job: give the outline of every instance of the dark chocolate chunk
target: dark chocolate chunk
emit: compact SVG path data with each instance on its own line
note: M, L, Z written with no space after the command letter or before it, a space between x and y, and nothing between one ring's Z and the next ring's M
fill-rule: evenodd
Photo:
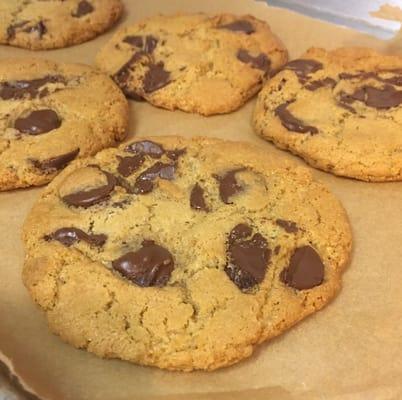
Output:
M289 70L294 71L298 78L301 83L303 83L308 79L308 75L317 71L323 68L322 63L312 59L296 59L286 64L283 68Z
M192 209L205 211L209 211L208 207L206 205L204 197L204 192L203 188L198 184L200 183L196 183L193 188L190 195L190 206Z
M180 149L170 150L166 151L166 156L172 160L176 161L178 160L180 156L184 155L186 153L186 149L184 149L186 148Z
M244 49L240 49L239 51L238 49L237 57L240 61L244 63L249 64L254 68L259 69L267 73L270 69L271 62L269 58L263 53L261 53L257 56L251 56L248 51Z
M10 41L10 39L14 39L16 34L19 29L20 28L24 27L30 21L23 21L10 25L7 29L7 37Z
M402 86L402 75L398 75L388 78L381 78L381 81L385 83L391 84L397 86Z
M32 26L27 27L22 30L23 32L30 33L37 33L40 39L43 35L47 33L47 29L43 21L39 21L39 22Z
M140 154L135 154L134 156L124 157L119 157L120 160L118 165L117 170L122 176L127 177L131 175L134 172L144 163L145 159L144 155L139 153Z
M77 10L73 13L72 14L73 17L79 18L88 14L92 13L94 10L94 8L91 3L90 3L86 0L81 0L78 5Z
M276 222L276 224L282 228L288 233L296 233L298 230L298 228L295 222L281 219L277 219Z
M111 193L114 189L116 185L116 178L111 174L107 172L102 171L105 175L107 179L107 183L103 186L92 189L85 191L81 191L66 195L62 198L65 203L72 206L79 207L87 208L91 206L99 203L108 199L109 199Z
M271 255L266 239L259 233L254 234L250 239L246 239L252 235L252 228L245 224L239 224L230 232L228 240L228 260L225 271L231 280L241 289L248 289L263 281Z
M50 234L45 236L45 240L49 241L52 240L56 240L68 247L72 245L78 241L84 241L90 245L98 247L102 247L105 243L107 239L107 235L103 234L88 234L80 229L72 227L67 228L61 228Z
M60 127L61 121L58 116L56 112L50 109L44 109L42 110L32 111L28 116L16 119L14 126L18 131L32 135L37 135L49 132Z
M282 271L280 275L282 282L289 286L299 290L309 289L319 285L323 282L325 268L319 255L311 246L304 246L296 249L290 260L289 266Z
M39 169L44 172L51 173L59 170L64 168L67 164L76 158L79 153L80 149L78 148L68 153L40 161L41 160L32 159L31 161L35 168Z
M225 29L230 30L236 32L242 32L247 34L247 35L251 34L255 32L255 30L252 24L247 20L238 20L231 23L219 26L220 29Z
M126 36L123 40L124 43L127 43L131 45L136 47L141 48L143 47L143 40L142 36L132 35L128 36Z
M0 83L0 97L4 100L17 100L25 98L29 98L42 97L48 94L48 91L45 92L46 88L41 91L40 88L49 83L65 83L65 78L59 75L50 75L43 78L29 80L9 81Z
M144 51L147 53L151 54L153 52L157 45L158 41L158 39L151 35L147 35L145 39Z
M402 91L396 90L392 85L386 85L382 88L377 88L370 86L364 86L355 90L353 94L340 93L340 103L346 104L350 104L354 101L360 101L366 104L367 106L379 109L386 109L399 106L402 102Z
M129 252L112 262L113 268L125 277L139 286L145 287L154 286L165 286L169 279L174 268L174 262L172 254L165 248L150 240L144 240L140 249L135 252Z
M314 134L318 133L318 129L315 127L307 125L302 121L293 116L290 111L287 110L287 107L292 103L287 102L278 106L275 110L276 116L280 119L283 126L290 131L301 133L308 133Z
M175 166L170 164L166 164L158 161L153 165L138 176L134 185L134 189L137 194L144 194L148 193L152 191L154 187L153 181L159 177L159 178L167 180L174 180Z
M159 144L155 142L147 140L143 140L145 141L141 141L132 143L125 148L125 151L133 153L137 153L147 155L153 158L157 159L161 157L165 152L164 148Z
M148 70L145 74L143 81L143 88L146 93L151 93L162 88L170 83L170 72L165 70L163 62L160 62L156 64L150 64Z
M314 91L322 87L328 86L332 88L336 86L336 81L333 79L329 77L327 77L325 78L320 80L312 81L306 84L305 87L307 89L311 91Z
M226 172L223 176L215 175L214 174L214 178L218 180L219 184L219 188L220 196L222 200L225 204L232 204L229 198L239 192L243 191L243 186L239 185L236 179L236 173L245 170L245 168L239 168L237 169Z

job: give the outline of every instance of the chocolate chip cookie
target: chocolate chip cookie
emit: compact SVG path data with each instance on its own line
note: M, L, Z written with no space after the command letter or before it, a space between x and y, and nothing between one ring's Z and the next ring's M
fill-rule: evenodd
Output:
M91 39L105 31L117 21L123 10L121 0L0 0L0 43L34 50L58 48L81 43Z
M91 155L104 148L115 145L124 138L128 119L128 107L126 99L119 89L109 77L87 66L72 64L65 64L37 59L10 59L0 61L0 190L4 190L46 184L63 168L74 159Z
M135 100L144 99L154 105L171 110L178 109L189 112L207 115L231 112L241 106L258 91L269 76L287 61L287 53L283 45L271 31L268 24L251 16L236 16L227 14L210 17L204 14L189 15L159 16L150 18L118 32L97 56L97 63L100 68L110 74L128 97Z
M259 95L254 114L254 124L256 132L264 138L273 142L279 147L288 150L301 157L314 167L339 175L367 181L395 181L402 180L402 57L379 54L369 49L361 48L343 48L329 52L322 49L312 48L299 59L289 62L264 88Z
M234 363L250 355L257 344L278 335L301 319L323 307L339 290L342 272L351 249L351 233L345 212L334 196L319 183L313 181L307 170L271 156L249 144L201 138L158 137L138 139L117 149L106 149L92 158L74 161L44 191L25 222L23 235L27 254L23 274L24 282L34 300L45 311L50 329L74 346L108 358L119 358L137 363L175 370L214 369Z

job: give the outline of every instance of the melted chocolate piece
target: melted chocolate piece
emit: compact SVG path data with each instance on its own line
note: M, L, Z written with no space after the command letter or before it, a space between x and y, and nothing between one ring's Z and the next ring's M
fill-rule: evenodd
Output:
M113 268L129 280L142 287L157 286L161 287L166 285L174 268L174 262L172 254L165 248L150 240L144 240L140 249L135 252L129 252L112 262Z
M155 142L147 140L143 140L145 141L141 141L132 143L125 148L125 151L133 153L137 153L147 155L153 158L158 159L162 157L162 156L165 152L164 148L159 144Z
M282 271L280 275L282 282L289 286L299 290L309 289L319 285L323 282L325 268L319 255L311 246L304 246L296 249L290 260L289 266Z
M44 109L42 110L32 111L28 116L19 118L15 121L14 126L18 131L32 135L37 135L49 132L60 127L61 121L58 116L56 112L50 109Z
M159 177L159 178L167 180L174 180L175 166L170 164L166 164L161 162L157 162L149 168L143 172L138 176L134 185L134 190L136 194L146 194L152 191L154 187L153 181Z
M288 233L294 233L298 232L298 228L295 222L281 219L277 219L276 222L276 224L282 228Z
M197 183L196 183L193 188L190 195L190 206L192 209L205 211L208 212L209 210L207 206L206 205L204 197L204 191L201 186Z
M290 103L286 102L278 106L275 110L276 116L280 119L283 126L290 131L301 133L308 133L314 134L318 133L318 129L316 127L305 125L303 121L300 120L293 116L287 109Z
M170 83L170 72L165 70L163 62L160 62L156 64L149 64L149 68L144 77L143 82L143 88L146 93L151 93L158 90L162 88Z
M260 53L258 56L254 57L250 55L248 51L244 49L240 49L237 54L237 59L244 63L249 64L254 68L259 69L267 73L270 69L271 62L267 56L263 53Z
M186 149L184 149L186 148L180 149L170 150L166 151L166 156L172 160L176 161L178 160L180 156L184 155L186 153Z
M81 191L70 194L63 197L62 200L67 204L72 206L79 207L87 208L91 206L99 203L108 199L109 199L111 193L114 189L116 185L116 178L111 174L107 172L102 171L105 175L107 179L107 183L103 186L85 191Z
M79 153L80 149L78 148L71 152L44 160L40 161L35 159L31 160L31 161L35 168L37 168L47 173L51 173L64 168L67 164L76 158Z
M305 86L305 88L311 91L314 91L322 87L328 86L332 88L335 87L337 82L333 79L329 77L323 79L309 82Z
M143 40L142 36L130 35L131 36L126 36L123 40L124 43L127 43L131 45L136 47L141 48L143 47Z
M91 3L90 3L86 0L81 0L78 5L76 12L73 13L72 16L78 18L79 18L88 14L92 13L94 10L94 8Z
M43 35L47 33L47 29L43 21L39 21L39 22L32 26L30 26L22 30L23 32L28 33L37 33L40 39Z
M299 82L304 83L308 79L308 75L317 71L323 68L322 63L312 59L296 59L286 64L283 68L289 70L294 71L298 78Z
M101 247L104 245L107 239L107 235L103 234L88 234L77 228L72 227L68 228L62 228L57 230L49 235L47 235L43 238L48 241L52 240L56 240L68 247L72 245L78 241L83 241L87 243L92 246Z
M129 88L128 83L130 76L130 68L132 68L136 62L137 62L147 54L143 51L139 51L132 56L112 77L112 78L121 89L125 95L127 97L134 100L139 101L143 101L141 94L137 93L133 89Z
M127 177L131 175L134 172L144 163L145 159L144 155L142 154L136 154L136 155L129 157L119 157L120 160L118 165L117 170L122 176Z
M28 23L30 21L21 21L21 22L10 25L7 29L7 37L10 41L10 39L14 39L17 31Z
M245 224L239 224L230 233L228 241L228 262L225 268L225 272L229 277L241 290L248 289L263 281L271 255L266 239L259 233L254 234L250 239L246 239L252 235L252 228Z
M237 183L236 177L236 173L245 170L245 168L240 168L233 170L229 171L222 176L215 175L214 177L218 180L219 184L219 188L220 196L222 200L225 204L232 204L230 197L242 191L243 191L243 187Z
M153 52L157 45L158 41L158 39L151 35L147 35L145 39L144 51L147 53L151 54Z
M65 83L65 78L59 75L50 75L43 78L30 80L26 80L12 81L0 83L0 98L4 100L17 100L25 98L29 98L42 97L48 94L45 87L45 89L41 91L41 87L49 83Z
M241 32L245 33L249 35L255 32L255 30L253 26L249 21L245 20L238 20L231 23L224 25L219 26L220 29L225 29L236 32Z

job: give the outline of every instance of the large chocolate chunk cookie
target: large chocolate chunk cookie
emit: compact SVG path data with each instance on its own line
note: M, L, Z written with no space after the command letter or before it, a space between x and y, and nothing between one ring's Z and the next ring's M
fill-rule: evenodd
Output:
M204 14L190 15L162 16L153 17L118 32L97 56L97 62L100 68L110 74L129 98L137 100L145 99L153 105L171 110L177 109L207 115L231 112L238 108L257 92L272 73L282 66L287 60L287 51L266 23L251 16L237 16L226 14L211 17Z
M313 166L335 174L367 181L395 181L402 180L402 57L381 55L371 50L362 48L343 48L329 52L322 49L312 48L299 59L289 62L260 92L254 114L254 125L256 132L264 138L273 142L279 147L288 150L301 157Z
M39 185L49 182L59 171L76 158L91 155L102 149L116 144L124 138L128 119L128 104L122 93L110 78L89 67L79 65L58 63L37 59L0 60L0 191L9 189Z
M45 311L51 330L76 347L85 349L102 357L112 357L174 370L213 369L234 363L250 355L257 344L279 334L300 320L323 307L338 291L351 246L350 228L343 207L322 185L312 180L307 170L274 157L248 144L199 138L162 137L136 140L117 149L107 149L88 159L74 161L45 189L25 223L24 240L27 253L23 276L24 282L34 300Z

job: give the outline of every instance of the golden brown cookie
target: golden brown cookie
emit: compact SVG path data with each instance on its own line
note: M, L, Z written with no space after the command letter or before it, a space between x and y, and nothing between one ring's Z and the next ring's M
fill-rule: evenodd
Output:
M96 70L84 65L59 63L38 59L9 59L0 61L0 190L4 190L45 184L51 180L59 171L75 158L91 155L104 148L115 145L124 138L128 120L128 106L125 98L119 89L110 78Z
M342 272L350 253L351 235L346 215L338 200L322 185L314 181L307 170L271 156L249 144L202 138L159 137L138 139L117 149L107 149L88 159L78 160L65 169L44 191L25 222L24 235L26 258L23 275L24 282L34 300L45 311L50 329L75 347L85 349L102 357L119 358L137 363L175 370L214 369L234 363L250 355L257 344L278 335L300 320L323 307L339 290Z
M312 48L299 59L290 62L260 92L254 114L254 124L256 132L264 138L273 142L279 147L288 150L301 157L313 166L335 174L367 181L395 181L402 180L402 57L382 55L366 48L344 48L328 52L323 49Z
M120 0L0 0L0 43L36 50L59 48L81 43L94 38L108 29L117 21L121 14L123 7Z
M210 16L203 14L190 15L156 16L137 23L118 32L100 52L97 57L98 66L113 77L128 97L137 100L142 98L156 106L172 110L176 109L206 115L231 112L242 105L260 89L264 81L287 61L287 52L280 40L273 34L267 23L250 16L236 16L229 14Z

